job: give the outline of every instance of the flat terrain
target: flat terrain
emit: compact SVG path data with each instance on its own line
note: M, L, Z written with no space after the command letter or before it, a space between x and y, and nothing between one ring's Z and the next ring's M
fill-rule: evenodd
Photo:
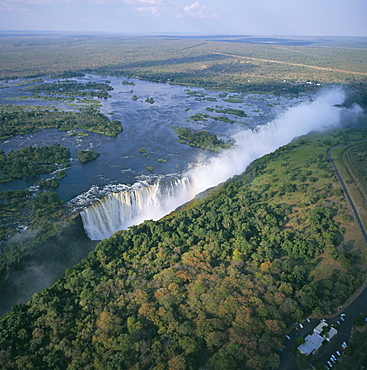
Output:
M140 37L109 35L52 34L40 33L32 36L17 34L0 35L0 78L21 77L74 70L92 70L98 72L123 74L161 82L169 82L199 85L224 90L243 90L254 84L267 84L276 82L319 83L348 83L365 81L367 74L367 45L364 38L326 38L268 39L241 37Z

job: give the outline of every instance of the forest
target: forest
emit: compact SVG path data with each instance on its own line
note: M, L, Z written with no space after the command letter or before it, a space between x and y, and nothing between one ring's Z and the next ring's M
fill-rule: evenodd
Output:
M365 62L367 51L363 42L349 38L317 39L305 46L290 45L286 47L242 42L233 42L229 37L224 39L179 37L132 37L112 35L87 36L73 35L51 36L46 34L35 39L24 37L0 37L0 44L2 52L0 56L0 78L5 80L22 77L34 78L50 74L61 78L78 76L78 73L92 73L106 75L132 76L157 82L182 84L226 91L290 93L317 90L319 84L365 82L367 75ZM18 52L21 47L22 53Z
M367 137L367 129L344 129L324 134L310 134L253 162L244 173L207 192L159 221L148 221L115 234L109 239L101 241L93 252L79 264L67 270L66 275L49 288L34 295L30 302L15 307L0 320L0 360L4 369L20 368L59 369L95 368L152 369L196 369L203 366L213 369L257 369L276 368L279 364L278 352L282 345L283 336L289 326L309 316L319 317L325 313L336 310L359 286L365 270L365 247L362 241L347 235L355 234L354 223L342 192L328 161L327 150L332 145Z
M222 149L227 149L231 147L231 144L225 143L222 139L218 139L216 135L211 134L207 131L203 130L194 130L186 128L179 127L173 129L178 135L180 139L179 142L193 146L209 150L216 152L220 151Z
M94 160L100 156L100 154L95 152L94 150L88 150L84 151L82 150L78 150L77 153L77 155L81 163L85 163Z
M49 174L58 169L58 166L69 166L70 150L56 143L49 146L39 147L33 147L29 146L15 151L11 150L6 154L0 148L0 183L9 182L15 179L45 174Z
M55 83L50 83L40 84L24 87L23 90L28 92L39 93L68 96L75 96L88 98L92 98L96 97L102 99L106 99L111 96L106 92L114 89L107 83L94 83L90 82L82 84L72 80L66 80L66 81Z
M0 310L7 312L6 298L17 291L19 298L30 297L33 291L23 291L31 269L45 271L56 280L40 278L35 284L38 289L29 302L16 304L0 320L0 368L5 369L142 369L146 370L207 368L211 370L264 369L277 368L284 335L294 323L308 317L319 318L330 312L334 313L361 285L366 274L366 248L329 161L327 151L331 146L367 139L366 129L348 128L321 134L311 133L253 162L244 173L200 195L171 214L156 222L148 221L119 232L97 244L87 239L79 217L70 218L63 201L51 189L66 173L59 171L58 178L38 181L43 190L36 195L24 189L0 192L1 220L21 220L30 229L20 236L16 235L1 245L0 266ZM54 127L60 130L76 130L70 135L86 135L86 131L115 136L122 132L122 124L99 113L95 98L108 99L109 82L98 84L79 84L69 81L46 85L42 78L46 75L59 79L80 77L87 73L126 77L122 84L131 84L129 76L157 82L187 85L226 92L227 101L243 103L242 94L253 93L291 95L314 91L331 83L346 84L351 91L345 105L367 107L366 62L367 50L364 45L341 39L314 42L306 46L291 45L284 47L223 40L170 37L122 37L108 35L95 37L66 36L0 37L0 87L23 86L35 99L41 94L43 100L87 103L81 111L65 112L56 109L3 105L0 112L0 139ZM22 148L19 152L1 153L2 177L14 178L31 175L38 171L50 171L51 164L44 160L49 149ZM345 149L345 161L365 182L365 145ZM190 130L178 133L186 144L201 146L222 145L221 140L207 133ZM242 110L216 108L206 110L224 115L215 118L229 123L247 114ZM50 157L63 153L58 160L66 164L68 157L67 149L53 147ZM364 355L365 348L354 343L351 347L353 357ZM79 152L81 161L94 159L98 152ZM189 117L198 122L213 117L208 114L199 114ZM366 334L358 331L352 335L355 341L365 341ZM1 239L9 236L10 228L1 226ZM198 92L187 92L198 99L211 99ZM354 178L348 178L348 186L356 188ZM26 85L38 83L30 89ZM154 104L153 97L146 102Z
M58 110L49 110L36 107L30 108L19 106L2 106L0 112L0 140L14 136L42 130L48 128L56 128L62 131L79 129L106 135L114 137L123 131L121 122L117 120L110 121L108 117L97 111L96 109L90 108L81 112L70 112Z

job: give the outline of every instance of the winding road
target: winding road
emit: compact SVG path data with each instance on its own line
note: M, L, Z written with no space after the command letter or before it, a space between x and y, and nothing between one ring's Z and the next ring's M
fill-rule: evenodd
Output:
M342 177L339 171L336 166L332 157L332 152L335 148L342 147L347 147L353 144L362 143L367 141L365 140L362 141L354 142L346 144L340 144L329 149L328 153L329 159L338 179L338 180L341 185L349 203L362 235L367 246L367 233L365 228L360 218L359 214L350 194Z
M322 363L326 364L332 354L336 355L336 352L343 341L349 343L353 324L353 319L360 314L367 317L367 280L362 286L340 310L338 314L331 317L326 320L328 324L335 324L338 320L341 324L338 328L338 333L331 341L328 345L322 347L316 354L309 358L309 363L312 365L318 363ZM298 368L293 354L297 347L296 340L299 336L305 337L307 335L312 333L314 327L319 323L319 319L315 319L310 322L304 322L302 329L288 333L289 339L284 340L284 350L280 356L280 363L279 370L294 370ZM365 242L367 246L367 232L360 218L356 207L343 179L332 158L332 151L336 148L343 147L347 147L351 145L366 142L366 140L344 144L340 144L329 149L328 153L329 159L333 168L346 196L358 225ZM340 313L346 314L345 321L341 321L339 317Z

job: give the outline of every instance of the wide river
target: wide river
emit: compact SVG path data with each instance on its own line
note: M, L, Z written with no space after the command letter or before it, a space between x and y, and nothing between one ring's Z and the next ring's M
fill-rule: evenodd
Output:
M114 90L109 92L112 98L101 99L101 112L112 118L122 121L123 132L114 138L92 133L85 137L71 135L67 132L62 132L55 129L49 129L0 141L1 148L6 152L30 145L42 146L57 143L70 148L72 155L71 168L67 170L67 177L61 180L61 185L55 190L64 201L68 202L83 194L88 194L83 197L85 204L78 202L82 207L90 203L87 197L97 189L108 188L115 184L131 185L144 179L159 176L179 175L193 164L204 161L216 154L180 143L172 127L186 127L191 129L206 130L226 141L231 140L238 133L269 122L282 112L311 98L307 95L279 97L279 96L251 94L246 95L207 91L197 88L150 82L136 79L128 80L135 85L123 84L126 79L122 77L88 75L84 77L71 79L78 82L103 82L108 81ZM33 100L30 93L22 91L20 86L15 86L19 81L0 82L0 104L53 106L70 110L75 108L67 105L63 102ZM29 178L0 185L0 191L30 187L40 178ZM83 165L77 160L76 150L92 149L101 154L96 160ZM205 121L191 119L196 114L208 114L212 117L225 116L237 122L231 123L209 118ZM244 111L249 117L241 117L216 111L231 108ZM154 98L154 104L147 103L146 98ZM44 77L45 83L58 81ZM137 100L132 99L133 95L138 96Z

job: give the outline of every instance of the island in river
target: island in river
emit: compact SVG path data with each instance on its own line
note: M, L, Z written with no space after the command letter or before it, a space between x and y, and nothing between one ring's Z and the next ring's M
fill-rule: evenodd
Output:
M104 240L88 258L67 272L65 277L24 305L18 305L0 321L4 365L53 367L68 365L74 366L167 367L258 368L277 367L279 359L277 353L287 326L309 315L319 317L346 300L360 284L364 271L365 246L358 238L358 231L330 167L326 152L330 146L366 138L363 129L347 129L301 138L284 147L295 136L304 135L303 128L316 130L326 124L339 123L340 111L351 121L358 116L357 110L342 108L343 98L337 90L320 100L312 94L280 97L228 92L209 92L202 89L151 83L134 80L134 84L127 84L118 77L93 76L115 88L102 97L81 97L31 96L34 92L24 91L32 104L66 109L91 108L91 103L82 100L99 101L93 108L101 107L101 113L122 123L124 132L113 137L78 130L78 134L49 129L3 141L4 152L30 146L58 143L71 151L71 167L55 192L43 191L33 187L35 179L27 178L4 184L18 190L15 202L7 211L13 216L26 187L31 192L29 213L40 216L27 231L16 235L11 244L5 244L2 262L8 263L7 273L1 279L21 288L31 276L46 281L47 272L38 265L41 256L60 263L81 250L82 242L88 243L83 253L95 248L85 235L79 218L62 220L56 194L70 205L69 210L84 210L89 203L106 205L104 194L114 199L117 192L135 196L155 189L156 181L167 180L166 190L188 169L201 176L199 183L213 184L211 175L221 175L220 180L241 172L252 162L245 174L236 176L226 183L201 195L172 214L157 222L147 221ZM192 146L180 144L173 128L179 127L197 130L205 130L223 140L233 140L234 146L217 156ZM14 81L5 89L13 99L12 104L25 105L18 89L27 85L25 81ZM101 154L97 159L83 165L76 160L77 150L93 150ZM32 84L55 83L52 76L46 76ZM217 55L214 60L224 64L234 56ZM84 76L64 75L88 86ZM56 212L42 219L44 211L54 206ZM150 77L167 81L168 73ZM158 91L165 91L167 98L159 99ZM289 90L290 85L278 84L278 88ZM228 113L243 110L242 116ZM9 205L6 190L3 204ZM144 84L149 91L136 90ZM23 269L28 275L16 274ZM148 78L150 71L141 71ZM133 63L141 68L148 65ZM221 118L225 111L228 119Z

